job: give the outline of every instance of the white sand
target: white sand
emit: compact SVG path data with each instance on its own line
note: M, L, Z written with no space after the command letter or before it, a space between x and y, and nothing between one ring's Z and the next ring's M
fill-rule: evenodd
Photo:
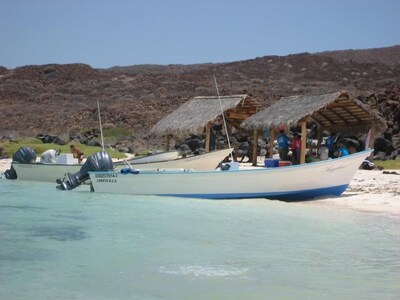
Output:
M358 170L346 191L339 197L325 197L309 201L293 202L294 205L304 205L319 206L331 209L335 209L354 210L364 212L378 213L387 216L400 217L400 170ZM263 166L263 160L259 157L257 162L259 166ZM384 172L393 172L399 174L384 174ZM251 164L244 164L249 166Z
M376 170L358 170L348 188L340 197L336 197L319 199L316 201L310 201L302 202L302 204L324 206L332 208L349 209L366 212L382 213L387 216L400 217L400 172L399 170L386 170L382 171ZM391 174L386 174L383 172L395 172L399 175Z
M339 197L324 198L313 201L298 202L297 205L316 205L329 208L348 209L367 212L381 213L388 216L393 216L400 217L400 174L400 170L394 171L399 174L384 174L384 172L392 172L388 170L381 171L377 170L359 170L351 182L347 190ZM11 167L11 159L0 159L0 174Z
M0 159L0 173L4 173L7 169L9 169L11 165L11 159Z

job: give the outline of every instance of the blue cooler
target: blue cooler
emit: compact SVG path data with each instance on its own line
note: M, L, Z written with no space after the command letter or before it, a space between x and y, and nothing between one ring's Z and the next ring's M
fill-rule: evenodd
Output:
M264 163L265 165L265 167L269 168L278 167L279 165L279 159L265 159Z

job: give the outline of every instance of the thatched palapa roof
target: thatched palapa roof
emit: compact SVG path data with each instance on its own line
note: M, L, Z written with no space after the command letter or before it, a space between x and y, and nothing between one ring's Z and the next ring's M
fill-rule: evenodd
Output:
M177 109L162 119L152 128L151 132L157 134L169 134L192 133L198 133L202 131L207 124L209 122L213 120L224 111L225 112L234 108L244 106L246 101L248 101L248 95L245 94L241 95L220 96L222 107L222 112L220 102L217 96L203 96L195 97L184 103Z
M254 129L276 128L280 125L291 126L295 126L302 121L311 121L326 129L335 128L350 128L356 126L370 126L373 120L379 120L378 115L370 110L369 107L357 99L351 97L347 91L343 91L334 93L321 95L302 95L286 97L282 98L264 110L250 117L240 125L247 130Z

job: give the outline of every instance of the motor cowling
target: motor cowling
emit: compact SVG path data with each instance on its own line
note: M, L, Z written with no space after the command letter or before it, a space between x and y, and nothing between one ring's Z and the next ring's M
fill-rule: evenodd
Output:
M71 190L75 188L80 185L89 178L89 171L109 171L113 170L113 163L111 158L107 152L102 151L93 154L89 156L78 172L73 174L71 173L67 173L65 178L61 179L56 179L59 184L56 189L65 190Z
M35 163L36 161L36 155L35 150L29 147L20 147L14 154L12 160L13 163L21 163L28 164ZM6 170L4 174L6 179L17 179L17 174L12 165L11 168L7 170Z

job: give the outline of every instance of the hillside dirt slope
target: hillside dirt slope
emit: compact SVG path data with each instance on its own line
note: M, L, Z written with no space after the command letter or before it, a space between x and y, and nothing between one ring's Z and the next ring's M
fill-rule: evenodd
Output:
M98 128L97 100L100 101L103 124L109 124L130 129L138 141L146 137L149 130L156 122L194 96L205 95L217 95L213 77L215 73L221 95L244 93L250 94L255 97L266 107L283 96L299 94L319 94L346 89L367 102L372 97L391 122L396 122L400 108L399 100L400 90L400 46L379 49L335 51L312 54L306 53L284 56L268 56L242 61L214 64L180 65L143 65L97 69L85 64L75 64L59 65L54 64L27 66L11 69L0 67L0 135L34 135L41 133L64 134L78 128Z

